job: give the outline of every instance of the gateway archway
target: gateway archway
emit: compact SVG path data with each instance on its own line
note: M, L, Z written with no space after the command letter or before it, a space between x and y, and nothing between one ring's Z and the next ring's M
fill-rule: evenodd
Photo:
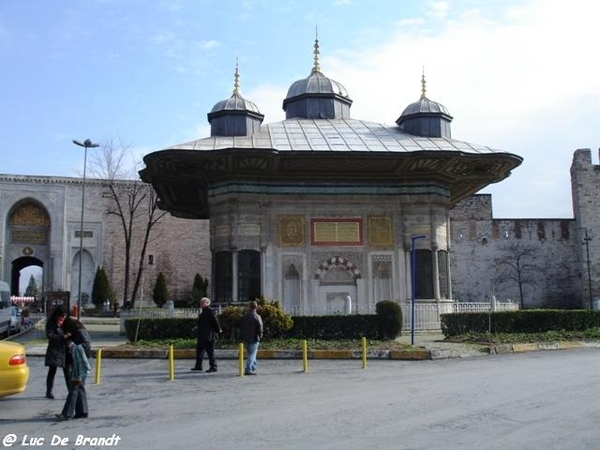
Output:
M43 262L39 259L35 257L29 256L25 256L16 259L12 261L11 278L11 295L20 295L19 291L19 287L21 283L21 271L26 268L32 266L36 266L42 269L42 283L39 287L41 291L43 285L44 285L43 278L43 270L44 266ZM42 292L39 294L43 294Z
M9 266L4 268L10 270L11 295L19 295L19 290L21 270L27 267L36 266L42 268L42 283L40 290L44 288L44 280L47 274L43 271L48 265L50 251L49 246L51 225L50 216L44 206L34 199L26 198L16 203L8 214L6 240L6 246Z

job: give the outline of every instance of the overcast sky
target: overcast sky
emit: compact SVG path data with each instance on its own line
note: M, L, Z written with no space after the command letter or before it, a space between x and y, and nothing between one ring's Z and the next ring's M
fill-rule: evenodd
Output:
M236 57L239 61L242 96L256 103L268 123L285 119L281 105L291 83L309 75L313 62L313 47L317 25L321 54L321 69L325 75L345 85L353 102L351 117L392 125L406 106L419 99L421 74L425 70L427 97L445 105L453 116L452 135L458 139L521 155L525 162L507 179L482 191L493 194L494 218L571 218L572 212L569 170L574 150L591 147L596 165L600 143L600 60L598 56L600 2L580 0L461 1L379 0L255 0L239 1L218 0L0 0L0 45L2 101L0 174L76 176L82 173L83 150L71 143L74 138L102 143L115 138L131 145L137 156L210 135L206 115L217 102L232 95Z

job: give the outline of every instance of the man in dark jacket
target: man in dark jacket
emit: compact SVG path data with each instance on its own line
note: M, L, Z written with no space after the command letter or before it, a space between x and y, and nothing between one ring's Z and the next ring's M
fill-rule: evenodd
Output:
M241 333L242 339L247 349L247 358L245 366L245 375L256 375L257 364L256 357L260 340L263 334L263 324L261 316L257 312L258 306L255 301L251 301L247 312L243 317L241 323Z
M198 317L197 328L196 365L190 370L202 371L203 357L205 351L209 360L209 368L206 373L217 372L217 365L214 353L214 345L218 335L222 330L214 313L210 307L210 299L204 296L200 301L200 306L201 310Z

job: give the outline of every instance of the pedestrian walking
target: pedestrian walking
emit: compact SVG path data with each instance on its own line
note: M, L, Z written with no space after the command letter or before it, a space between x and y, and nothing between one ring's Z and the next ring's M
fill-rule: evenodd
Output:
M54 399L53 389L55 376L58 368L62 368L66 386L69 388L70 372L70 366L67 362L67 343L61 326L66 317L66 309L61 305L57 305L47 320L45 328L48 344L45 356L45 365L48 369L46 381L46 398L50 399Z
M85 388L85 383L87 375L91 370L91 366L89 362L91 355L91 343L89 334L82 323L78 320L69 316L63 323L62 326L67 342L70 358L68 359L71 366L69 386L69 393L61 413L56 416L61 420L66 420L83 418L87 418L89 414L87 396Z
M263 333L263 322L261 316L257 313L258 307L257 302L251 301L249 304L248 310L242 318L241 323L241 336L247 350L247 356L244 375L256 375L257 371L257 362L256 358L260 340L261 340Z
M200 301L200 311L197 322L197 334L196 361L195 366L190 370L199 371L203 371L203 356L206 351L209 362L209 368L206 373L217 372L217 365L214 350L215 342L221 330L218 320L210 306L210 299L204 296Z

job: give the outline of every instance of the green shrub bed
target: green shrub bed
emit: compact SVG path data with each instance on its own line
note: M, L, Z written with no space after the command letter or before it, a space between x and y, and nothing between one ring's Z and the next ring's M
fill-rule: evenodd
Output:
M497 334L506 333L510 334L519 333L527 334L538 333L544 333L553 331L570 332L582 332L600 327L600 311L584 310L568 310L536 309L505 312L485 313L457 313L441 315L441 324L442 332L446 338L471 334Z
M264 340L285 339L350 340L365 338L375 340L392 340L401 334L402 314L398 305L392 302L380 302L376 305L377 315L362 315L358 314L317 316L297 316L293 317L285 315L276 302L268 303L262 301L259 312L264 320ZM195 339L197 318L145 318L139 319L125 319L125 329L127 338L130 342L172 339ZM239 340L239 325L245 309L237 307L226 307L218 317L223 331L222 336L223 340L234 342Z

